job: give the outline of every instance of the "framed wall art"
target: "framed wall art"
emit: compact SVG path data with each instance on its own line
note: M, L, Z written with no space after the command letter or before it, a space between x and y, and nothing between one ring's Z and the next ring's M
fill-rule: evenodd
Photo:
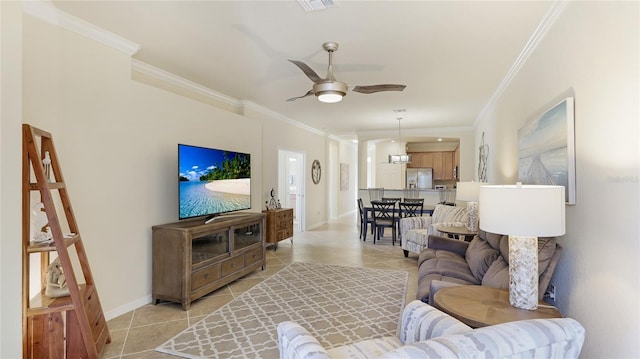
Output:
M574 97L568 97L525 124L518 132L518 180L524 184L553 185L561 185L565 187L565 202L572 205L576 203L575 174L574 110Z
M345 163L340 163L340 191L347 191L349 188L349 164Z
M321 176L321 166L319 161L318 160L314 160L312 164L311 175L312 173L312 180L314 184L318 184L320 182Z

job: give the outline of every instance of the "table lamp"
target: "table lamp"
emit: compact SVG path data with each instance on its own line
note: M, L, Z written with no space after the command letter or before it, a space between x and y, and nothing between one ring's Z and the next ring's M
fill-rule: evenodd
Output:
M481 186L479 192L479 201L480 229L490 232L509 235L509 296L511 305L519 309L535 310L538 306L538 242L537 237L544 237L559 236L565 234L565 207L564 186L524 185L518 184L506 186Z
M467 229L471 232L476 232L478 223L478 202L479 192L480 186L484 183L478 182L458 182L456 190L456 199L460 201L466 201L467 203L468 220L467 225Z

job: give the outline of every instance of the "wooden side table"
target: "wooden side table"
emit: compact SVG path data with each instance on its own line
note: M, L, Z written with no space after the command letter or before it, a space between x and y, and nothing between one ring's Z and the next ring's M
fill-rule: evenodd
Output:
M434 306L464 323L474 328L488 326L512 321L543 318L559 318L563 317L558 309L546 303L541 301L537 310L525 310L512 307L509 302L509 291L485 286L466 285L443 288L437 291L434 297Z
M440 232L447 234L452 238L456 236L460 239L460 237L464 237L464 241L471 241L475 236L478 232L472 232L468 230L465 226L436 226L436 229Z
M293 244L293 237L294 233L293 226L293 208L283 208L285 209L267 210L261 211L266 214L266 244L274 247L274 252L277 248L278 242L288 238L290 238L291 243Z

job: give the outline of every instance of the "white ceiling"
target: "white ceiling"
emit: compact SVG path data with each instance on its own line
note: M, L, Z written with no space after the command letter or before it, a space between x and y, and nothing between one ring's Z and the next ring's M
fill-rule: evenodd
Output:
M334 135L347 138L371 131L387 131L397 134L398 122L394 109L404 109L402 124L403 137L410 136L411 128L470 127L496 91L550 7L551 1L336 1L336 5L323 11L306 12L296 0L270 1L54 1L55 7L141 45L135 58L237 99L248 100L292 119ZM336 79L352 85L367 85L383 83L406 84L404 92L384 92L372 94L349 92L342 102L335 104L320 103L312 96L289 103L286 99L305 94L313 84L289 59L303 60L324 78L329 57L321 45L328 41L336 41L340 46L334 57Z

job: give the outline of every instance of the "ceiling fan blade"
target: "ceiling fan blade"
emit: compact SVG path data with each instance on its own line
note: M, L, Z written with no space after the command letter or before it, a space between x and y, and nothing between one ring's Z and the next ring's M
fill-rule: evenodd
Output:
M352 91L361 93L368 94L385 91L403 91L406 87L406 85L390 84L381 84L379 85L359 86L355 86Z
M305 75L315 83L319 83L324 81L324 79L320 78L314 70L310 68L307 64L301 61L293 60L288 60L291 62L301 69Z
M309 90L307 93L301 96L290 98L285 101L294 101L298 99L306 97L314 94L313 90Z

